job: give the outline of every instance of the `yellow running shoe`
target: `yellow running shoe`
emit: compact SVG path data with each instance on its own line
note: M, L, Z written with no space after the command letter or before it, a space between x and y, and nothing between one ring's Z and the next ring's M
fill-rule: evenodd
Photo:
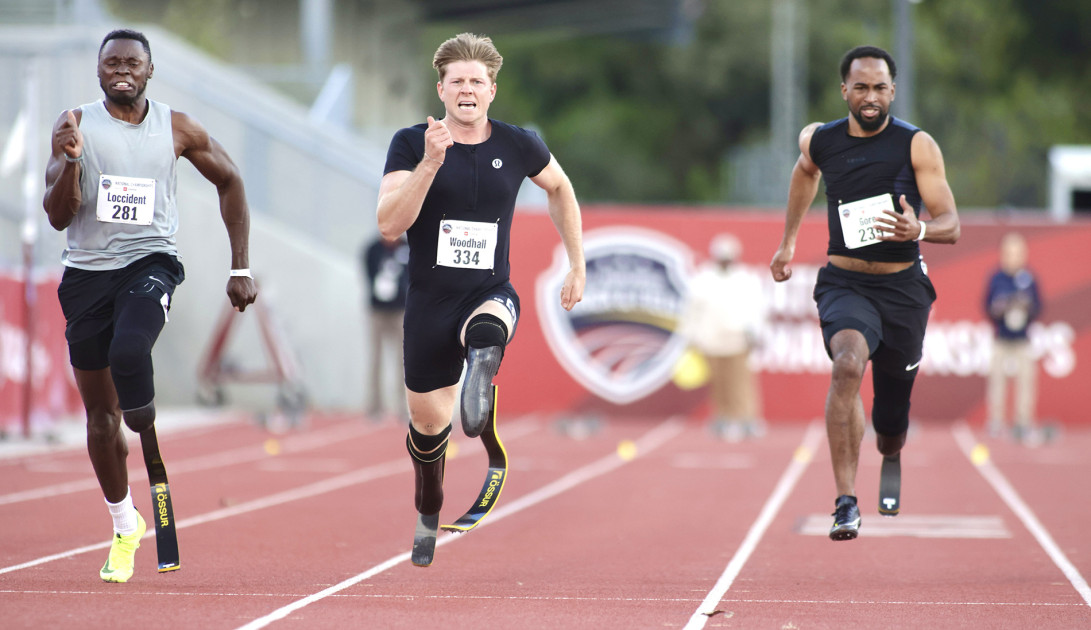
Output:
M101 579L106 582L124 583L130 579L134 571L135 554L146 531L146 523L137 511L137 530L133 534L126 536L116 533L113 540L108 558L100 572Z

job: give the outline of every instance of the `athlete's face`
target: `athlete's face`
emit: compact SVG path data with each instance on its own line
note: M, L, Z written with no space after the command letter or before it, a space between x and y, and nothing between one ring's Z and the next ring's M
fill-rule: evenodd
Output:
M99 55L98 74L100 85L107 99L115 104L123 106L131 106L143 97L148 80L152 76L153 68L148 55L139 41L128 39L115 39L107 42Z
M438 94L445 106L447 117L464 124L473 124L487 119L488 108L495 96L497 86L490 79L485 65L478 61L457 61L448 64L444 78L437 83Z
M882 129L887 121L890 106L894 99L895 86L885 60L871 57L864 57L853 60L844 83L841 84L842 96L847 103L852 117L863 132L875 132Z

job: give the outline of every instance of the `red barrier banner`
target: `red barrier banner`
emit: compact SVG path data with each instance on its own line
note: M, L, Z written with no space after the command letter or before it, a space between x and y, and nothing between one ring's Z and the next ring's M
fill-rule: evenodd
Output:
M823 346L812 291L818 269L826 263L827 228L824 213L812 210L803 224L789 282L774 283L767 266L780 241L784 223L782 213L659 207L584 207L584 236L589 278L583 301L569 313L560 308L559 295L568 261L546 213L519 213L512 229L512 280L521 298L522 312L517 335L498 377L506 413L704 416L708 397L700 365L676 331L689 280L708 255L710 240L721 232L735 235L743 245L739 264L760 281L769 314L750 364L760 375L764 415L770 421L805 420L822 416L831 365ZM1091 258L1086 242L1091 242L1091 222L1058 224L1044 221L1000 222L963 216L962 239L955 245L922 244L923 259L938 295L932 311L911 414L914 419L982 421L986 378L991 354L992 328L984 314L984 292L997 263L1000 238L1009 231L1019 231L1028 241L1030 267L1039 278L1045 310L1029 331L1040 368L1038 418L1069 423L1091 423L1083 410L1088 397L1080 384L1091 382L1091 368L1079 359L1091 356ZM865 378L863 400L870 411L870 378Z
M31 403L28 415L26 406L27 356L27 325L25 287L21 273L0 272L0 430L14 434L24 432L24 418L29 421L29 430L33 433L47 432L59 418L77 413L83 408L74 383L64 334L65 321L55 293L60 279L59 273L36 276L31 297L34 301L30 369L32 374Z

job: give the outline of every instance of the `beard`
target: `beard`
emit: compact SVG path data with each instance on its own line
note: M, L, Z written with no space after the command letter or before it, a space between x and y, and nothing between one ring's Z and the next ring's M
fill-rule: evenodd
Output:
M851 110L852 115L864 131L870 132L879 130L887 120L889 114L888 110L879 108L879 114L874 119L869 120L862 117L859 110Z
M106 98L117 105L122 106L132 106L144 95L147 85L146 81L139 89L131 91L118 93L119 92L111 92L106 84L101 86Z

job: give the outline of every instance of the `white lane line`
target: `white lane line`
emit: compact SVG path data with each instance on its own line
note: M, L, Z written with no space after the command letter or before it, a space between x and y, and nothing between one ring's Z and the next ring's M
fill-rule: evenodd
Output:
M1091 606L1091 588L1075 566L1069 560L1033 512L987 455L987 450L983 451L965 422L958 422L952 428L952 433L956 442L965 455L1034 537L1084 600L1087 605Z
M231 517L262 509L309 498L410 470L411 466L408 459L404 458L372 466L296 488L177 521L175 529L181 529ZM107 541L37 558L20 564L0 568L0 575L97 550L110 548L111 542ZM527 435L537 429L535 425L525 423L514 426L505 432L505 440L511 441ZM467 449L471 453L481 449L480 442L475 440ZM154 538L154 528L150 528L142 539Z
M403 472L407 472L410 468L408 460L401 459L369 467L301 487L177 521L176 528L180 529L226 518L315 496ZM16 565L0 568L0 574L4 574L92 551L109 548L112 542L108 540L104 542L72 549L67 551L42 557ZM145 534L144 539L154 537L154 527Z
M825 434L825 427L821 422L815 422L809 426L799 447L795 450L792 459L744 540L714 586L694 612L685 626L685 630L698 630L703 628L743 567L761 540L765 532L808 465Z
M349 421L340 425L305 434L277 439L282 454L294 453L318 448L371 433L382 426ZM260 460L271 457L262 444L257 444L172 462L167 460L170 474L174 475ZM0 506L22 502L59 496L84 491L100 489L95 477L89 478L0 495ZM130 474L130 480L146 480L146 471L133 469ZM90 472L90 463L86 462L86 469Z
M464 601L492 601L628 603L680 603L695 603L700 601L693 597L630 597L543 595L456 595L409 593L339 593L329 596L336 599L385 600L404 601L408 599L419 599ZM944 607L1083 608L1084 604L1059 602L953 601L841 600L726 598L721 603L797 605ZM305 596L294 593L217 592L213 591L176 592L166 591L130 591L110 590L111 601L126 597L141 598L153 597L220 598L228 597L284 599ZM106 591L80 590L32 590L0 589L0 595L101 595Z
M623 458L615 452L564 476L498 509L481 522L478 528L490 526L509 516L547 500L597 477L610 472L628 463L633 458ZM316 593L300 599L239 627L238 630L257 630L286 617L293 612L326 598L381 573L410 559L412 552L403 552L357 575ZM678 418L672 417L658 425L636 441L636 457L640 457L654 450L680 433L685 427ZM437 547L452 543L461 538L460 534L449 533L440 536L436 543Z
M1012 538L1012 534L1007 528L1002 517L995 515L961 516L955 515L936 515L902 514L897 518L869 519L867 530L867 538L880 537L953 538L976 539ZM821 536L828 536L830 522L828 513L809 515L797 524L796 530L800 535Z

